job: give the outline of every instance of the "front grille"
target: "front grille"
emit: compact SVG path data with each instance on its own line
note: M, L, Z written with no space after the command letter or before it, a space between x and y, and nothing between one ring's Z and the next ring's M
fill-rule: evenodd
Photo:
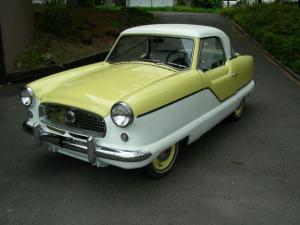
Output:
M92 135L100 137L104 137L106 133L106 125L104 119L100 116L96 114L79 109L67 106L55 104L41 104L39 109L41 118L44 123L63 129L70 131L79 133L85 135Z

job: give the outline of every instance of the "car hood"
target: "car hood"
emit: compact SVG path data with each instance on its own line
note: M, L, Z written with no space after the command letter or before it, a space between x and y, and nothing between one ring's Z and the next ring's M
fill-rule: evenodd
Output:
M145 63L127 63L111 64L104 62L78 68L57 74L56 74L34 82L28 85L34 90L37 99L42 103L46 102L67 105L83 109L97 113L103 117L109 114L113 104L129 96L132 97L133 94L150 85L175 74L177 70L173 70L166 67Z

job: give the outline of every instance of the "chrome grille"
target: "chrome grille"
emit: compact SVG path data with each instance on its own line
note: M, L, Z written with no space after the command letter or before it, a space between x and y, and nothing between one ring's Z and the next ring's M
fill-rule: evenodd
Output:
M78 132L84 135L92 135L100 137L104 137L106 133L106 125L104 119L100 116L96 114L79 109L67 106L55 104L41 104L39 109L42 122L60 128L68 130L72 132ZM70 119L67 114L73 114L70 116L74 116L74 120Z

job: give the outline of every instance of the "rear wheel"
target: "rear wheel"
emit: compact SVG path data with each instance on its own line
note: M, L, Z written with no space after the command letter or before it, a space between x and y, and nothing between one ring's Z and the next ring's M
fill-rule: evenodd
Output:
M245 98L243 98L240 103L237 109L230 115L230 119L232 120L236 120L240 118L242 115L244 111L245 107Z
M173 167L177 157L179 149L179 147L178 143L177 143L162 151L153 161L153 162L146 167L146 170L149 176L157 179L166 176L170 171Z

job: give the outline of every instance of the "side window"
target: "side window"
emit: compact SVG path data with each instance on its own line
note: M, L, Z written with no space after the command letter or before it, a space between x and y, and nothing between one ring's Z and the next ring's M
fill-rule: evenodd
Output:
M202 44L199 61L199 66L203 71L207 71L216 68L225 64L226 60L226 56L222 45L218 37L211 37L209 38L201 39Z

